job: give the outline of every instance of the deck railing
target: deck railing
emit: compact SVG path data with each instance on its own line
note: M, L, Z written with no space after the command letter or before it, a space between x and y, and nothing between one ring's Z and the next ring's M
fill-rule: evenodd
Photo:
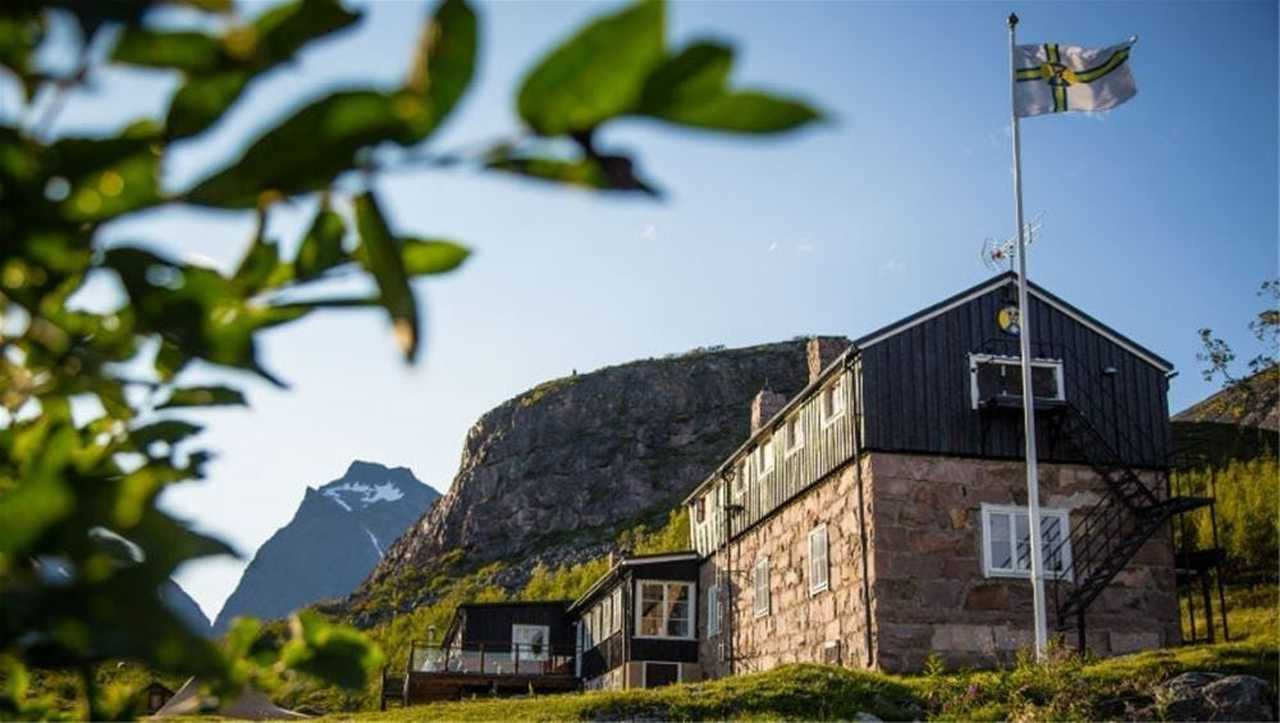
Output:
M507 642L477 642L464 645L444 646L414 642L408 659L409 673L429 673L538 676L543 675L575 675L575 646L557 646L542 644L515 644Z

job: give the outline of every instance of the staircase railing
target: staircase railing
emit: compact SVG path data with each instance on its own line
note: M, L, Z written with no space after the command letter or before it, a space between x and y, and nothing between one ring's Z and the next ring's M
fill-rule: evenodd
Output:
M1102 479L1108 492L1046 551L1045 560L1058 563L1069 559L1069 567L1050 575L1059 630L1076 625L1082 647L1084 642L1084 611L1147 541L1170 516L1188 505L1171 505L1143 482L1130 461L1153 459L1148 447L1138 445L1126 421L1136 419L1121 399L1117 399L1096 376L1092 375L1071 350L1056 344L1033 344L1033 357L1061 360L1066 403L1057 428L1061 435ZM986 352L1018 357L1017 340L994 339L983 345ZM1110 439L1093 421L1107 418L1108 412L1117 420ZM1116 451L1117 442L1123 451Z

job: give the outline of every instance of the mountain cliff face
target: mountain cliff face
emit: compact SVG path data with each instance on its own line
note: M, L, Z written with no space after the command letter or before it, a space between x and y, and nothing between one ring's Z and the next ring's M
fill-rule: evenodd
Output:
M697 351L677 357L635 362L547 382L483 414L466 436L459 470L448 493L391 547L355 599L416 570L427 568L442 556L460 551L466 563L474 565L501 559L522 561L501 584L518 587L538 560L557 565L601 553L594 531L634 520L638 515L673 506L748 436L750 399L764 387L791 397L808 383L805 340L730 350Z
M224 632L232 619L241 614L271 619L281 617L301 607L323 599L347 596L382 559L385 549L441 495L420 481L406 467L390 468L377 464L355 461L342 477L316 489L308 488L294 518L261 546L214 622L214 631Z
M159 594L164 603L182 619L191 630L202 637L213 637L213 630L210 621L199 606L180 585L171 580L159 587Z

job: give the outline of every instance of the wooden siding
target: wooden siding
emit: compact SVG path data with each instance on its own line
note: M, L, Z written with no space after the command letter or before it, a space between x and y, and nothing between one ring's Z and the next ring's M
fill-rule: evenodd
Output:
M814 484L853 455L854 397L854 377L847 369L841 369L794 406L771 427L773 468L768 474L757 468L756 448L764 445L767 436L756 436L756 444L749 446L730 459L730 468L735 470L735 479L729 482L714 476L702 494L704 509L701 521L697 513L698 499L690 500L691 535L694 548L703 555L709 554L722 543L725 529L724 518L726 504L741 505L745 510L731 517L731 537L736 536ZM829 385L839 383L844 402L844 413L824 424L822 418L822 393ZM803 421L804 446L789 454L786 449L785 427L796 415ZM742 473L743 461L747 462L745 479Z
M483 643L495 650L509 650L513 624L548 625L550 636L549 644L556 648L572 647L575 643L573 624L566 613L567 603L463 606L460 611L462 615L461 628L463 632L461 644L465 646Z
M969 354L993 351L1016 354L1016 338L1002 333L997 326L997 311L1014 300L1014 287L1008 284L861 350L864 432L863 445L866 449L976 457L1019 458L1023 453L1021 410L979 412L971 408ZM1084 413L1129 465L1156 468L1167 463L1170 447L1166 379L1164 373L1064 312L1034 296L1030 299L1034 356L1063 360L1066 400ZM1056 434L1053 423L1040 424L1036 437L1045 462L1082 462ZM1108 366L1117 370L1112 376L1102 373Z

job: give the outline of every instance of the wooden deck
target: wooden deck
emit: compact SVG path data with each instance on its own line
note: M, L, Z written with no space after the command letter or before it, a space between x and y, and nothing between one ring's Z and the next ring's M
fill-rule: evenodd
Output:
M405 705L442 701L455 701L477 696L511 696L570 692L579 689L580 681L572 674L528 674L461 672L409 672L407 679L402 675L384 675L382 682L381 706L384 711L389 700Z

